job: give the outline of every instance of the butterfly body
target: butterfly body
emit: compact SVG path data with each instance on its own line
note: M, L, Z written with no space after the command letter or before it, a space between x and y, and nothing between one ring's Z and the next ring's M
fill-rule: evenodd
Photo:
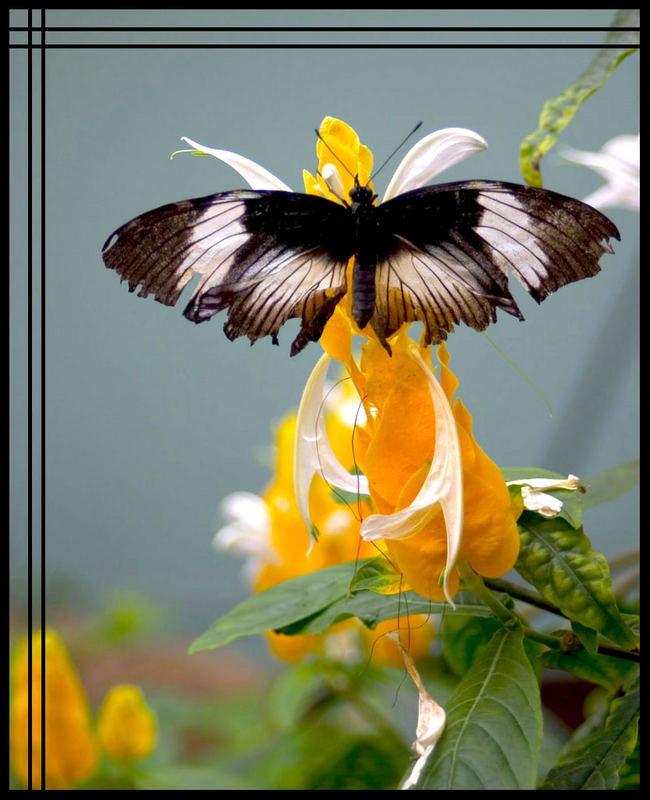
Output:
M294 355L317 338L347 290L347 264L352 257L352 315L360 330L369 325L390 354L388 339L406 322L422 321L424 343L439 343L461 321L480 331L496 320L497 307L524 319L507 285L511 273L538 302L563 285L598 273L601 254L612 251L608 239L620 238L615 226L601 213L576 200L545 190L496 181L475 180L429 186L409 191L376 206L372 189L356 183L346 204L311 195L272 190L238 190L162 206L123 225L107 241L102 251L106 266L118 272L142 297L152 293L158 301L173 306L194 273L201 277L183 314L197 324L228 308L224 331L231 340L244 334L253 342L268 334L276 344L281 326L290 318L299 317L303 323L290 351Z

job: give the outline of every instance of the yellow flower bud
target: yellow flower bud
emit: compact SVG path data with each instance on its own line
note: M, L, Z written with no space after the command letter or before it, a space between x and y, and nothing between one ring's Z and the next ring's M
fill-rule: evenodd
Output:
M104 752L112 761L126 763L146 759L152 752L155 745L157 727L154 715L147 705L140 689L132 685L125 684L113 687L106 696L98 714L98 734L101 746Z

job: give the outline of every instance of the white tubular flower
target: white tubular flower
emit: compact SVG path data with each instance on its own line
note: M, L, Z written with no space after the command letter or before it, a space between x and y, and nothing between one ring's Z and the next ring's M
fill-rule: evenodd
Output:
M390 182L383 199L383 203L396 195L424 186L446 169L487 148L487 143L481 136L470 130L462 128L445 128L427 135L416 143L406 155L396 170Z
M298 509L310 533L312 528L309 512L309 490L314 474L320 474L331 485L344 491L365 494L369 493L367 479L361 475L354 475L346 471L334 454L326 434L323 410L324 390L327 371L331 358L325 353L317 363L308 380L302 396L297 416L294 461L294 485Z
M599 152L580 151L569 148L564 148L562 155L569 161L586 166L594 170L606 180L606 184L591 194L584 198L583 202L596 208L617 207L639 210L640 204L640 135L620 135L605 143Z
M291 192L291 188L273 174L257 163L234 152L211 148L197 143L187 137L182 137L182 140L189 144L198 154L210 155L226 163L238 172L249 184L253 190L277 190Z
M279 558L271 543L271 520L268 506L262 498L252 493L243 491L229 494L220 502L220 510L227 523L213 537L213 547L218 550L233 552L246 558L243 571L247 579L253 579L262 563L279 563Z
M551 478L536 478L507 481L507 485L518 485L522 486L521 495L524 505L527 510L536 512L545 517L552 518L558 515L562 509L563 504L561 500L547 493L543 490L563 489L573 491L584 491L583 485L578 477L570 474L565 481Z

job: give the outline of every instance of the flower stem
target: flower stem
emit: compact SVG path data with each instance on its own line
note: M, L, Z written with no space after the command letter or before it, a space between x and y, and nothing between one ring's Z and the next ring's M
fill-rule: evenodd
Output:
M515 624L522 625L523 621L517 614L506 607L485 584L483 580L471 567L466 561L458 561L456 567L463 582L466 588L477 596L505 626L511 627Z

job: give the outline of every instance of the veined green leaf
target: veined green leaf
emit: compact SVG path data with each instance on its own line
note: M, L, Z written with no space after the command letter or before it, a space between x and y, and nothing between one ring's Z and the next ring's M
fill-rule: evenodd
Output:
M566 671L585 681L610 689L620 686L626 675L636 668L636 663L604 654L592 655L585 650L575 649L567 652L555 650L549 650L542 654L541 659L543 665L548 668Z
M488 790L531 789L535 787L538 761L542 738L542 719L538 684L525 651L521 631L500 629L482 651L475 663L456 688L446 705L447 719L446 728L429 761L424 767L415 788L448 790L469 789Z
M637 643L637 638L625 622L618 609L611 585L611 580L607 563L603 555L593 550L587 537L581 528L576 530L560 518L544 520L536 514L524 511L518 522L521 540L521 551L514 568L543 595L545 599L556 605L569 618L597 631L623 647L634 647Z
M540 117L538 129L523 140L520 155L520 164L523 176L527 183L533 186L542 186L542 178L539 166L541 159L554 145L561 131L567 126L582 103L606 82L621 61L635 50L639 43L639 31L622 31L612 30L605 39L605 47L597 52L587 69L559 96L544 103ZM639 27L640 9L619 10L612 23L612 28Z
M585 626L574 619L571 623L572 629L577 638L588 653L594 656L597 654L598 648L598 633L593 629Z
M355 575L359 569L364 576L359 585L369 585L375 582L381 586L386 582L381 570L368 566L379 559L367 559L326 568L279 583L262 592L254 594L232 609L192 643L190 653L224 646L236 639L274 631L289 635L324 633L331 625L351 617L357 617L366 627L373 628L381 621L416 614L430 615L441 612L477 616L490 616L488 607L475 602L457 602L455 611L445 603L435 603L412 592L406 592L387 595L365 589L353 589Z
M469 618L452 615L445 615L442 632L442 650L444 659L450 668L459 676L465 675L475 661L477 654L482 647L486 646L494 634L503 625L493 618L483 618L475 616Z
M359 590L368 589L379 592L394 586L400 582L401 576L395 569L384 555L379 557L367 560L363 563L354 575L351 585L351 591L355 592Z
M190 653L216 648L227 644L235 639L282 628L318 613L339 599L347 595L354 572L365 562L350 562L306 574L275 585L264 591L251 596L231 610L191 644Z
M370 591L360 591L353 596L342 598L323 609L320 613L301 620L279 631L288 635L319 634L324 632L333 625L351 617L357 617L366 627L373 629L381 621L392 619L402 619L407 616L418 614L428 616L441 613L457 615L486 617L490 616L490 611L487 607L477 603L460 603L455 601L456 608L452 609L444 602L433 602L410 591L389 595L385 595Z
M610 790L615 788L618 782L620 771L633 751L636 743L638 734L639 704L639 674L622 696L616 696L611 700L604 724L590 725L586 722L587 736L582 728L578 729L563 752L557 765L549 772L540 788L551 790Z

